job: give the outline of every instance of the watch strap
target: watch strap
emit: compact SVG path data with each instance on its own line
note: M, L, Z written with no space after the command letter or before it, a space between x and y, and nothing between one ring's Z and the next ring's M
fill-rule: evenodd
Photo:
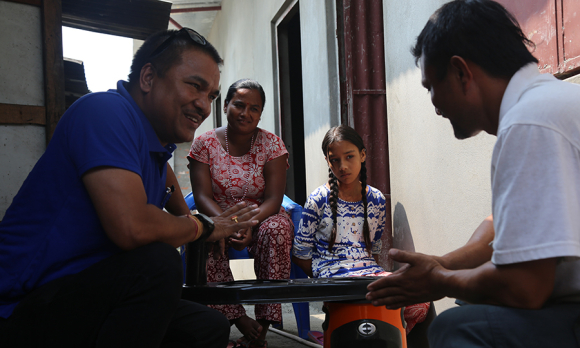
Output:
M194 215L193 216L201 222L203 226L203 232L201 236L201 238L207 239L211 234L213 231L215 227L213 222L210 218L203 214L199 213Z

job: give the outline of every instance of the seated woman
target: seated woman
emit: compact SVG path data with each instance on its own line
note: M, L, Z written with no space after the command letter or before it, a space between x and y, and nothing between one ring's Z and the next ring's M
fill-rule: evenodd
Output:
M239 232L237 236L225 242L240 251L247 246L254 259L254 269L258 279L288 279L290 275L290 252L293 236L293 225L290 218L281 207L286 183L286 171L288 167L288 153L282 140L274 134L257 127L265 104L265 94L260 84L254 80L244 79L236 82L229 87L224 103L224 112L227 116L227 126L206 132L194 140L189 155L192 191L199 211L209 216L219 215L223 211L241 201L258 204L261 211L255 218L261 222L252 229ZM250 347L267 347L265 337L270 324L282 322L281 304L256 304L255 311L257 322L247 316L242 305L223 305L209 306L222 312L240 331L244 336L238 342ZM219 251L211 249L207 264L208 282L221 282L233 280L229 262L229 258L222 241Z
M377 189L367 184L366 165L366 149L360 135L352 128L343 125L329 129L323 140L322 148L329 170L329 179L327 183L317 188L310 196L303 210L299 230L294 241L292 260L311 277L383 276L387 276L391 274L379 266L377 261L381 248L381 236L385 228L386 216L386 203L384 195ZM429 302L406 307L404 314L407 325L407 335L416 324L425 320L429 307Z

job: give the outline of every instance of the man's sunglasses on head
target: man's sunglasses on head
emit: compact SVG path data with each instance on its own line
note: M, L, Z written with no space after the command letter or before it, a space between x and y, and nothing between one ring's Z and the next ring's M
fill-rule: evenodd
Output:
M204 47L207 43L206 39L200 34L194 30L189 28L185 28L185 27L173 33L166 39L150 54L149 59L151 59L157 56L163 52L179 35L187 34L186 36L190 38L194 42Z

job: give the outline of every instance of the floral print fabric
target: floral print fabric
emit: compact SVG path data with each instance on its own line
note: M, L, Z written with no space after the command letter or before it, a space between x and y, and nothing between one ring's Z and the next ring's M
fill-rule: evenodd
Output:
M280 213L271 216L262 222L254 236L252 242L248 247L248 251L254 256L254 269L257 279L288 279L290 275L290 253L294 228L291 220L287 214L281 209ZM227 252L222 257L211 250L208 257L207 268L208 282L225 282L234 280L229 264L229 258ZM281 322L282 318L281 304L255 304L255 311L256 319L263 319L275 322ZM244 307L240 305L208 305L221 312L230 320L236 319L246 314Z

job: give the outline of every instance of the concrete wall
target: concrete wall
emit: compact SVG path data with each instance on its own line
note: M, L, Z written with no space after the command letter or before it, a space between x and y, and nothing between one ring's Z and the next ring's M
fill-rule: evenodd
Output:
M452 128L448 121L436 115L427 92L421 85L421 73L414 63L410 48L431 14L446 1L442 0L423 2L384 0L384 16L387 86L387 112L388 118L390 166L394 236L394 245L408 249L414 247L416 251L429 254L442 255L464 244L481 221L491 213L490 160L495 137L485 134L461 141L454 138ZM436 304L438 312L453 305L453 300L445 299Z
M40 8L32 6L0 1L0 33L12 33L8 35L0 35L0 92L0 103L42 106L44 102L41 23L41 17ZM26 177L45 149L45 127L32 125L0 125L0 220Z

